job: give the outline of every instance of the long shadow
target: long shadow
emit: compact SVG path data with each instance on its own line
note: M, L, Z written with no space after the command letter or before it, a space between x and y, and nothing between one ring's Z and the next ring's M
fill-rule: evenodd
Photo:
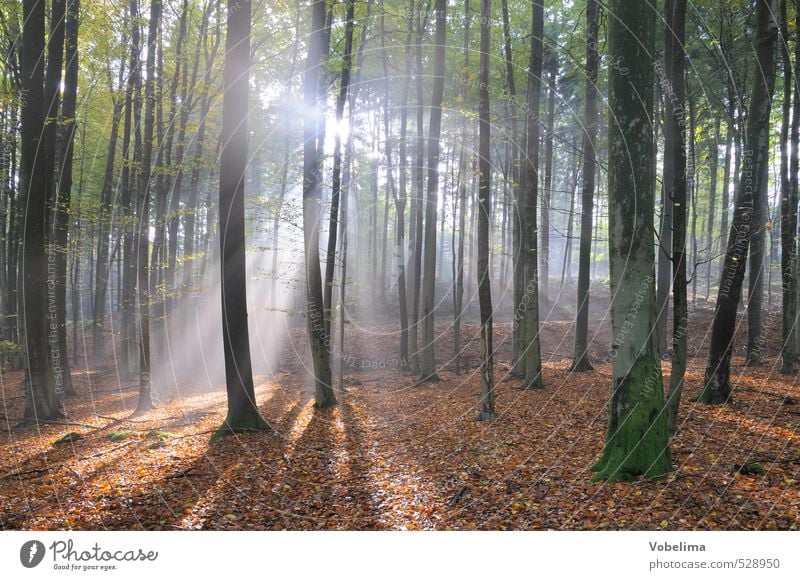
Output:
M161 447L149 448L150 438L137 440L125 449L94 460L93 469L80 475L61 468L53 473L54 485L65 485L63 498L54 493L36 493L33 509L16 514L6 514L0 521L0 527L11 529L29 527L41 517L45 527L56 529L99 529L164 530L183 528L184 520L199 522L202 529L208 521L211 526L236 529L258 529L267 527L258 513L252 513L252 508L272 499L259 488L251 489L252 482L277 480L276 468L286 453L286 439L280 435L289 431L304 405L297 392L270 398L260 409L273 428L272 432L230 436L213 445L203 445L200 452L187 457L179 451L184 439L168 440ZM145 472L140 475L149 482L137 481L135 471L124 483L125 487L112 487L118 466L126 461L137 462ZM33 490L38 480L26 484ZM143 459L140 455L148 453L151 457ZM152 480L153 468L159 471ZM209 435L197 435L207 441ZM199 515L191 512L201 510Z
M380 510L374 496L375 491L370 484L370 465L367 459L366 428L349 400L345 400L340 406L345 432L345 448L347 452L349 469L349 477L345 484L347 496L361 516L350 529L371 530L380 530L386 528L379 520Z

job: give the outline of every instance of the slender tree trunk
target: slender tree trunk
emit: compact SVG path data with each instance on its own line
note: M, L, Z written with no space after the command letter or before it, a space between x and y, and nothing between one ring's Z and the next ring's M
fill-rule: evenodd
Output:
M460 374L461 368L461 326L463 310L464 280L464 252L466 212L467 166L467 155L463 144L468 141L466 123L460 127L462 143L460 150L457 174L458 188L454 199L460 209L458 227L453 229L458 231L457 250L454 243L453 301L454 305L453 322L453 354L456 374ZM459 90L459 97L465 102L462 106L466 107L466 90L469 82L470 60L470 33L472 17L470 0L466 0L464 6L464 59Z
M626 75L617 67L609 67L609 248L610 252L613 373L606 442L601 458L593 467L595 481L625 481L640 476L651 478L663 476L671 470L668 430L663 397L662 377L656 337L653 332L656 321L654 278L655 260L652 241L654 228L653 149L653 57L655 50L655 9L623 0L612 0L609 5L609 50L611 62L622 63L626 70Z
M67 0L68 4L65 17L65 34L66 68L63 84L64 89L60 141L63 152L60 173L60 178L57 182L57 192L54 239L56 252L55 261L56 291L56 309L59 314L59 329L58 346L61 357L64 392L69 395L76 394L71 378L68 353L66 323L67 301L67 268L68 238L71 203L71 193L73 178L73 162L79 64L78 59L78 40L80 7L79 0Z
M728 402L732 395L729 378L734 333L747 255L753 231L753 225L760 202L761 182L765 174L764 167L768 164L769 148L769 121L775 78L775 63L774 52L777 27L774 17L776 10L776 0L758 0L756 41L758 67L763 73L754 77L750 108L747 120L746 143L742 158L741 175L722 274L713 324L711 342L704 387L697 400L704 403L717 404Z
M684 109L685 94L684 79L684 49L686 0L673 0L670 11L666 15L666 33L673 36L671 73L670 82L665 91L665 98L671 102L672 118L667 118L666 122L671 125L671 142L664 145L672 149L673 169L671 182L664 181L665 191L674 204L672 249L673 265L673 307L674 311L672 345L673 350L667 411L669 432L673 436L677 431L677 421L687 363L688 327L686 249L687 202L686 131ZM693 141L694 136L692 132L688 138Z
M657 268L656 313L657 318L656 329L659 356L663 356L667 351L667 323L669 316L669 299L672 282L672 251L674 200L670 198L666 189L662 184L661 195L661 216L658 239ZM672 77L671 69L673 64L672 53L675 35L667 29L664 36L664 68L658 71L663 92L670 90L669 81ZM672 183L674 171L673 147L666 147L663 157L663 183ZM673 133L674 125L668 121L664 128L664 143L672 143L674 139ZM666 98L664 104L664 114L667 121L674 118L672 99ZM675 0L665 0L664 14L672 14Z
M599 56L597 45L600 6L598 0L587 0L587 35L585 101L583 147L581 236L580 241L579 267L577 295L577 313L573 362L571 367L572 371L581 372L588 371L593 369L588 356L588 322L589 314L590 266L593 223L596 155L595 150L598 123L597 94L596 89L598 73Z
M710 158L710 181L709 204L706 239L706 249L707 253L706 270L706 286L705 299L708 300L710 293L711 276L714 252L714 227L716 214L718 174L718 158L720 121L717 117L714 121L714 135L709 154Z
M560 288L563 288L565 283L571 281L571 268L572 246L574 227L575 205L576 190L578 186L579 172L578 165L582 157L575 155L575 165L572 171L572 176L570 190L570 197L565 241L564 246Z
M412 65L411 52L413 29L414 2L411 0L407 17L408 21L405 55L406 60L405 77L403 82L400 127L399 158L399 195L395 200L397 218L396 235L396 253L398 293L401 332L400 337L400 348L401 370L406 370L409 364L409 321L407 287L405 254L405 209L407 201L407 156L406 147L408 116L408 103ZM390 151L388 146L390 141L387 135L387 157ZM388 71L385 75L388 84Z
M436 216L439 179L440 139L445 70L446 16L447 4L446 0L435 0L434 11L436 23L433 88L428 136L427 193L425 204L425 225L424 238L425 242L424 271L422 282L423 308L422 312L423 334L421 362L421 379L425 381L440 380L435 369L435 341L434 323L436 255Z
M797 243L796 238L797 224L798 189L797 185L798 159L797 145L800 128L800 112L797 107L800 102L800 91L795 83L792 93L793 82L797 83L800 79L797 74L793 75L791 59L788 47L788 24L786 10L786 0L781 0L781 48L783 61L784 83L784 96L781 132L781 253L782 288L782 343L781 356L782 360L781 373L792 374L796 365L798 334L796 325L798 313L797 303L798 297L798 288L796 268L797 258ZM800 67L800 28L796 31L795 48L795 73ZM794 109L792 118L792 95L794 100Z
M489 267L489 234L491 219L491 193L490 130L489 70L491 0L481 0L481 23L479 89L479 183L478 200L480 208L478 231L478 285L481 325L481 361L480 365L481 381L481 409L478 415L478 420L490 420L496 418L495 405L495 390L493 360L493 337L491 285Z
M550 241L551 227L550 222L552 194L554 146L554 131L556 88L556 82L558 71L558 55L554 52L549 52L547 61L548 81L548 102L547 125L545 140L545 158L544 193L541 206L542 216L540 266L542 291L546 300L549 298L549 277Z
M720 245L719 254L724 255L727 250L728 218L728 208L730 201L729 191L731 178L731 171L732 149L734 138L733 121L729 119L727 123L726 146L725 151L723 173L723 183L721 199L722 205L720 219ZM720 265L719 270L723 267Z
M307 324L313 362L315 386L315 405L319 408L329 407L337 402L332 386L329 334L326 330L321 279L319 249L319 231L320 227L322 183L321 175L322 153L320 112L306 116L304 141L303 222L307 299ZM314 111L319 105L319 78L325 53L325 0L314 0L312 4L312 20L304 85L304 97L307 110Z
M149 254L149 232L150 186L153 172L154 116L156 101L155 59L158 48L157 40L159 33L162 5L160 0L152 0L149 25L146 70L143 151L139 182L139 205L136 240L137 292L139 332L139 398L136 413L143 413L153 407L150 377L150 319L148 258Z
M337 131L334 137L334 159L331 203L324 284L324 308L326 332L330 335L332 312L332 301L336 255L341 187L342 149L341 134ZM344 61L335 111L337 126L341 126L344 116L344 109L347 102L347 98L352 60L354 17L354 0L347 0L345 20L345 46Z
M512 149L511 172L513 203L513 215L511 219L513 293L515 318L521 308L524 291L524 261L522 255L522 231L524 218L522 208L520 182L520 173L521 157L518 152L519 148L515 145ZM517 117L517 101L509 17L508 0L501 0L504 40L504 52L506 83L508 97L511 127L511 142L515 144L519 143L519 137ZM512 327L512 367L510 375L519 378L523 377L521 353L524 330L523 325L515 321Z
M422 42L424 36L422 6L421 1L417 8L416 17L417 23L415 59L416 101L416 142L415 161L411 171L413 181L411 211L411 241L410 264L411 275L409 281L411 300L411 311L409 345L411 360L410 371L418 374L421 369L421 350L419 346L419 330L420 326L419 307L421 288L424 207L423 203L425 143L423 131L424 105L422 55L423 51Z
M525 270L525 283L523 301L524 306L522 323L525 327L521 358L525 374L522 384L523 388L532 389L543 388L541 369L539 314L538 243L537 220L538 189L539 128L536 116L529 114L526 121L527 127L524 157L521 175L521 190L525 200L525 214L523 234ZM531 0L532 10L532 34L530 56L528 71L527 104L528 110L538 113L540 106L541 80L543 60L543 25L544 21L543 0Z

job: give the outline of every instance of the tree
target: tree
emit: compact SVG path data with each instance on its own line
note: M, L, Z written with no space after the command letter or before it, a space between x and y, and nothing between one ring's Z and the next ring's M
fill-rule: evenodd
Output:
M687 363L688 335L687 277L686 262L687 196L687 176L686 131L684 111L685 92L684 81L684 48L686 0L672 0L667 2L666 27L665 33L672 37L670 77L665 90L665 97L671 104L672 117L665 120L671 127L668 133L672 140L664 146L672 148L673 169L670 182L664 179L665 194L673 201L672 263L673 267L673 308L674 312L672 346L673 352L667 408L669 432L674 435L677 430L677 419ZM690 134L688 139L694 139L694 135Z
M226 49L224 67L224 90L221 141L219 200L220 205L219 228L221 282L222 330L228 411L226 419L215 435L241 431L264 430L269 427L257 408L252 373L247 315L244 186L247 156L247 121L250 56L251 0L228 0Z
M481 0L481 22L479 88L479 182L478 199L480 211L478 220L478 256L477 263L478 285L481 325L481 361L480 365L482 394L480 411L478 415L478 420L489 420L495 418L495 392L493 358L492 298L489 265L489 235L492 207L490 148L489 60L491 11L490 0Z
M782 299L783 312L782 317L782 348L781 353L782 361L781 372L785 374L793 374L797 356L795 335L796 331L795 324L797 309L797 279L794 271L797 247L796 241L798 196L791 183L789 162L790 156L790 126L793 82L791 57L789 51L789 39L786 0L780 0L780 28L781 40L780 44L783 65L784 85L782 119L780 136L781 152L780 164L781 218L781 245Z
M421 361L421 381L438 381L439 377L435 370L434 319L434 294L436 271L436 224L437 196L439 181L440 140L445 71L446 16L447 0L435 0L434 11L436 25L433 88L429 125L427 171L427 193L425 203L425 223L424 238L425 246L422 286L423 308L422 312L423 334Z
M149 24L146 69L143 151L139 180L139 203L137 219L136 245L137 291L139 335L139 397L136 412L141 414L153 407L150 377L150 319L148 258L149 254L149 227L150 186L153 170L152 164L154 133L154 115L156 104L155 60L158 48L158 39L162 7L161 0L152 0Z
M581 235L580 239L578 285L577 292L577 314L573 363L570 369L579 373L593 369L588 357L588 328L589 306L590 268L594 201L597 126L598 122L597 97L597 84L599 57L597 45L600 6L597 0L587 0L587 23L586 70L583 148Z
M763 73L754 76L738 187L736 193L736 200L712 325L712 335L703 388L696 400L704 403L719 404L729 402L731 395L730 376L730 364L737 313L746 265L746 260L754 228L756 213L761 202L761 184L766 175L769 153L769 121L775 81L775 61L774 52L778 26L775 20L776 0L759 0L757 13L756 54L757 68Z
M521 193L524 197L523 244L522 256L524 261L525 280L523 302L515 306L523 312L522 320L524 337L521 349L521 366L524 373L522 384L524 388L533 389L543 388L539 325L538 235L537 228L539 132L538 115L540 104L541 80L543 61L543 28L544 16L542 0L532 0L532 32L527 91L526 139L521 172Z
M47 294L41 290L47 287L47 240L46 220L48 196L45 159L38 151L45 123L44 78L44 63L41 57L44 53L45 23L45 3L40 0L23 0L23 11L21 73L24 96L21 107L21 191L25 194L23 214L23 235L20 280L21 278L22 326L26 350L26 382L24 419L37 421L64 417L60 394L56 392L48 348L49 328L47 316Z
M53 262L52 272L48 272L48 318L52 335L49 343L52 373L56 391L60 394L75 391L72 386L66 336L66 243L68 223L68 215L61 203L58 164L58 139L61 102L61 87L63 71L66 7L66 0L53 0L51 4L50 23L50 33L47 44L47 59L44 94L46 110L44 131L41 137L41 152L46 160L44 168L48 200L48 212L47 217L49 229L48 260ZM63 239L63 244L58 243Z
M612 386L605 446L601 458L591 469L596 472L593 481L612 481L629 480L638 476L661 477L671 470L668 430L664 406L661 368L654 331L655 322L654 253L653 249L654 193L652 176L653 130L651 123L653 108L653 59L655 52L655 10L622 0L612 0L609 5L609 56L612 64L609 68L609 233L611 309L613 340Z
M322 66L322 60L325 55L326 0L314 0L312 4L312 18L304 83L304 101L308 111L304 120L303 208L303 222L307 301L307 328L310 342L315 384L315 405L319 408L329 407L337 402L333 389L330 362L330 341L325 322L319 252L319 234L321 210L321 159L323 138L321 132L322 105L319 93L319 77Z
M338 224L341 189L342 155L341 132L337 130L334 139L334 160L331 203L324 284L324 309L326 330L329 336L331 331L332 305ZM344 110L347 98L352 62L353 31L354 25L354 0L347 0L345 20L345 45L344 60L335 111L337 126L341 126L344 116Z
M64 378L64 389L67 394L76 394L71 378L67 354L66 318L67 253L73 174L74 141L76 126L77 88L79 77L78 42L80 9L79 0L68 0L65 17L65 46L66 68L63 83L64 90L62 107L60 144L63 151L60 172L60 177L57 181L54 245L56 249L55 263L56 287L56 307L59 314L59 349L62 354L62 363Z

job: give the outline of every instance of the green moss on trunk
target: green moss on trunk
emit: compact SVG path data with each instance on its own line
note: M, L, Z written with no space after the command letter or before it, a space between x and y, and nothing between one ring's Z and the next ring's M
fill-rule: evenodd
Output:
M625 378L617 379L609 406L609 425L605 447L601 458L590 470L597 473L591 481L629 481L639 476L654 478L663 476L671 471L667 417L664 408L662 378L659 362L655 356L639 357Z

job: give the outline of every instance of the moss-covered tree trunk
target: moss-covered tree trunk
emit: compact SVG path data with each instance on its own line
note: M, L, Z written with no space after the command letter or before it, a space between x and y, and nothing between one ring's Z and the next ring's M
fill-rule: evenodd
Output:
M764 73L754 76L745 137L745 146L742 152L739 185L737 189L735 207L720 282L713 324L709 356L706 369L704 387L696 399L702 403L719 404L729 402L731 395L730 366L737 315L750 242L753 235L757 208L760 199L761 181L766 174L765 168L769 158L769 121L775 81L775 40L777 36L776 0L759 0L758 5L756 41L757 68Z
M671 471L667 422L664 407L662 377L654 331L655 321L654 252L653 237L654 219L653 154L653 76L655 11L624 0L613 0L609 7L609 52L610 62L609 83L609 213L613 378L606 443L600 460L593 466L594 480L614 481L629 480L638 476L659 477Z

